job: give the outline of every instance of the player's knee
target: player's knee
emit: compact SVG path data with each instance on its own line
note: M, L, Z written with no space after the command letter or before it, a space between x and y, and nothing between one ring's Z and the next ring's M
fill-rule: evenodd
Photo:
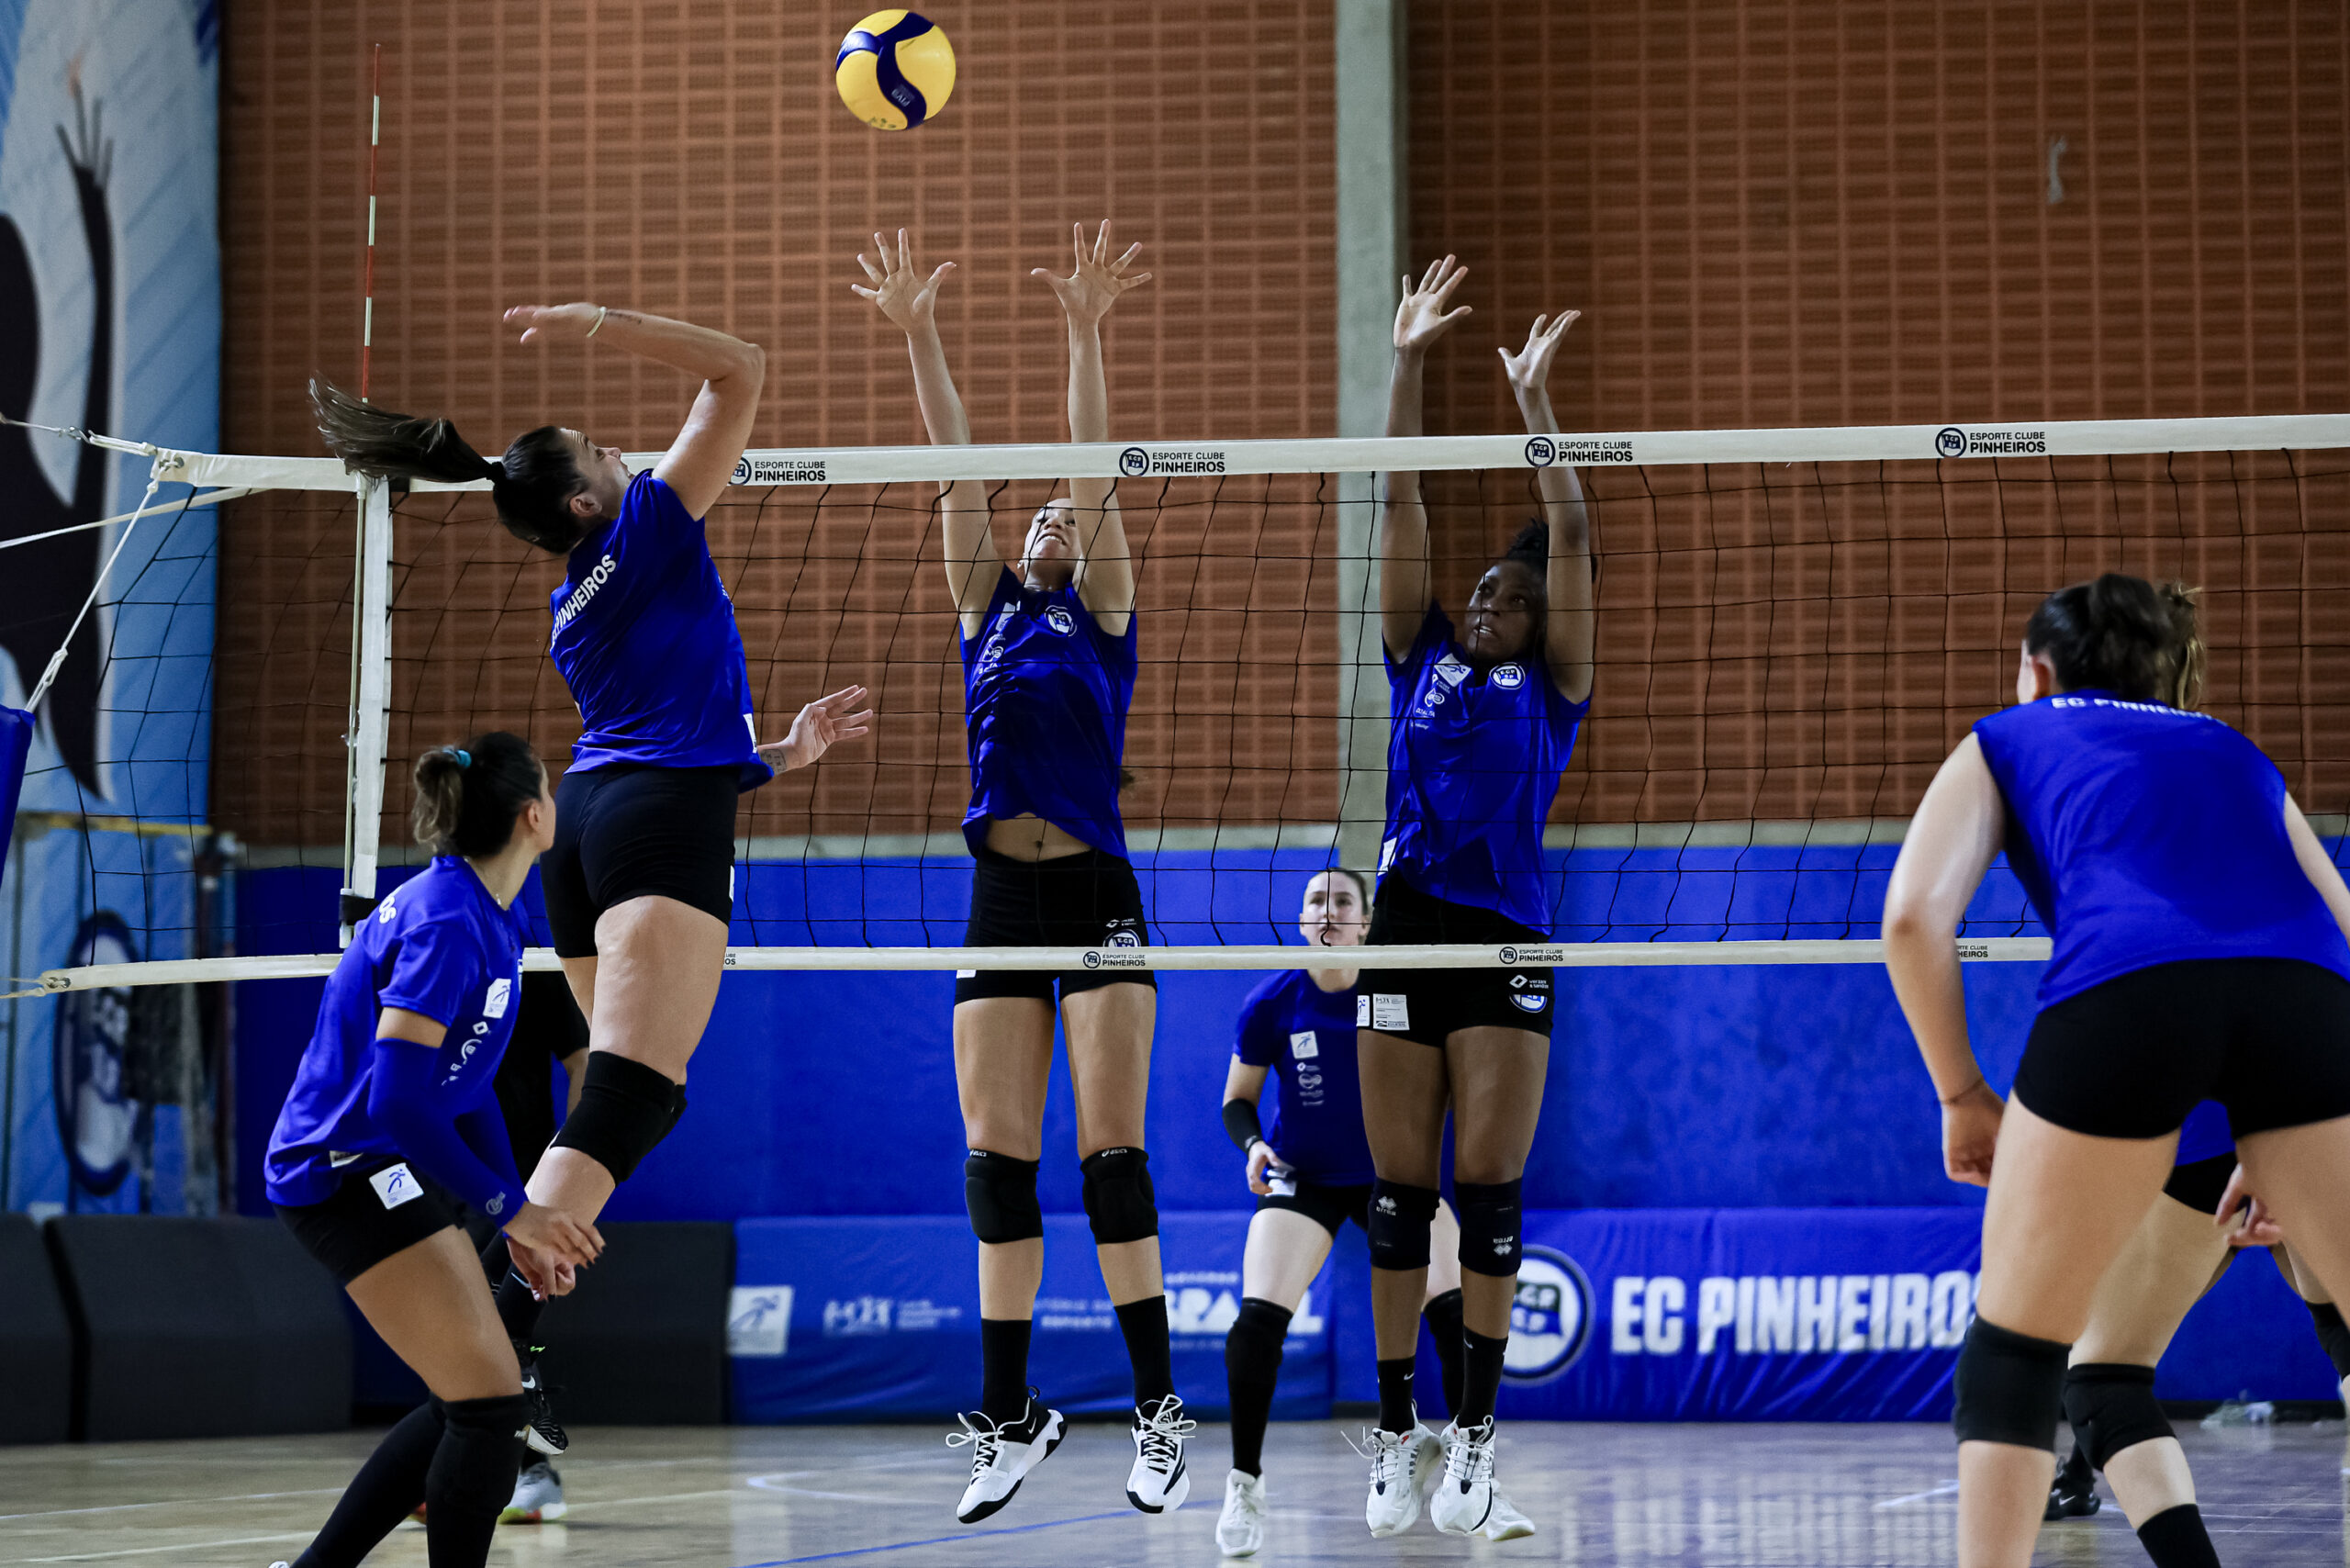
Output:
M2129 1363L2087 1363L2068 1368L2064 1380L2062 1398L2064 1413L2091 1465L2102 1472L2112 1455L2140 1443L2175 1435L2154 1394L2154 1369Z
M1959 1441L1987 1441L2054 1451L2055 1428L2062 1408L2068 1345L2017 1334L1977 1317L1970 1327L1956 1367L1954 1426Z
M1228 1372L1237 1374L1264 1373L1277 1368L1282 1357L1287 1331L1293 1315L1291 1310L1261 1298L1243 1297L1237 1316L1226 1337L1225 1356Z
M1039 1238L1043 1235L1043 1221L1036 1193L1039 1163L978 1148L968 1151L965 1166L967 1204L974 1235L983 1243L1004 1244Z
M2326 1302L2308 1304L2319 1341L2333 1365L2338 1380L2350 1378L2350 1327L2333 1303Z
M554 1147L570 1148L599 1161L618 1183L630 1178L643 1159L672 1131L687 1105L683 1088L655 1069L607 1050L591 1051L577 1106L572 1110L554 1140Z
M1422 1269L1428 1265L1431 1226L1439 1199L1437 1190L1391 1182L1383 1178L1374 1180L1368 1237L1372 1267L1400 1271Z
M1455 1194L1460 1218L1459 1258L1463 1270L1488 1276L1507 1278L1517 1274L1522 1253L1521 1180L1489 1184L1456 1182Z
M1147 1153L1140 1148L1120 1147L1102 1150L1081 1160L1083 1204L1097 1245L1108 1245L1143 1240L1158 1236L1158 1221L1154 1191L1147 1170Z

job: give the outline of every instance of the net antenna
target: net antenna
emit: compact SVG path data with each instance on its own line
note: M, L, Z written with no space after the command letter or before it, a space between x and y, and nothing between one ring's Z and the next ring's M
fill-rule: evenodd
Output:
M347 750L343 863L345 874L339 899L340 941L347 946L357 925L375 903L380 850L376 834L360 827L379 822L384 793L388 725L392 532L389 483L358 476L357 532L352 610L350 722L344 737ZM377 170L381 123L381 43L371 48L368 158L365 177L366 218L363 275L363 321L359 400L369 401L372 373L373 302L378 207Z
M1449 480L1483 540L1525 502L1534 468L1566 462L1583 473L1610 589L1601 616L1646 610L1746 619L1753 696L1728 678L1713 688L1717 711L1790 726L1802 767L1864 776L1830 809L1724 813L1704 791L1729 766L1639 751L1639 725L1663 708L1662 655L1633 646L1603 656L1599 715L1578 745L1546 847L1566 890L1553 907L1564 940L1508 946L1383 947L1382 968L1878 963L1874 890L1897 843L1906 810L1966 720L2004 701L1987 684L1974 708L1939 673L1917 697L1844 629L1857 603L1883 627L1909 613L1899 656L1986 670L2011 665L2018 598L2104 568L2226 579L2214 637L2255 651L2276 620L2250 607L2303 603L2309 560L2350 558L2350 414L2260 418L1574 434L754 451L707 524L772 728L848 665L886 697L876 747L754 793L733 969L1262 969L1328 967L1331 951L1295 945L1293 904L1235 912L1215 900L1243 878L1294 879L1329 864L1337 823L1315 819L1336 767L1337 719L1306 679L1343 658L1326 634L1300 631L1287 666L1240 652L1251 633L1184 631L1257 602L1285 617L1336 616L1336 572L1245 521L1291 507L1327 549L1336 475L1414 468ZM1128 838L1161 946L1095 949L956 948L969 862L960 834L962 693L941 595L934 485L965 477L1035 493L1072 476L1118 477L1146 564L1142 659L1158 710L1136 706L1128 766L1194 779L1181 817L1145 780L1126 805ZM509 727L519 700L545 755L574 713L543 656L553 570L488 524L479 483L416 482L396 509L389 487L355 481L338 460L164 452L157 472L196 485L348 498L357 513L354 658L342 815L346 898L372 898L386 860L407 855L384 830L388 742L438 742L453 726ZM338 958L319 944L272 955L51 970L45 989L325 974ZM2350 758L2332 751L2333 693L2288 684L2263 700L2279 760L2337 790ZM2049 948L2018 898L1957 933L1968 961L2038 960ZM1844 891L1832 910L1753 890L1770 877L1835 856ZM1886 736L1881 752L1850 765L1820 750L1823 722ZM1244 705L1287 744L1248 758L1222 740ZM1207 898L1167 894L1169 857L1204 852ZM2297 762L2278 747L2289 727L2310 735ZM1721 559L1743 554L1753 588L1741 588ZM1595 777L1635 808L1597 807ZM1017 519L1029 510L998 488L992 504ZM1248 683L1275 689L1275 725ZM2302 649L2325 638L2287 617ZM863 830L823 836L828 816Z

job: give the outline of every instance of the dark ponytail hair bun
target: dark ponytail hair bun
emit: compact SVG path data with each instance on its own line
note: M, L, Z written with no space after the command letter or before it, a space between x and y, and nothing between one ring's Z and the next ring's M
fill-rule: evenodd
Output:
M2091 581L2072 585L2048 596L2027 622L2024 642L2029 651L2048 656L2064 689L2108 690L2123 699L2191 709L2199 704L2205 662L2196 608L2197 590L2172 580L2155 584L2133 576L2109 572Z
M1516 561L1530 568L1539 577L1546 576L1549 559L1550 529L1546 519L1536 518L1529 521L1513 538L1503 557L1506 561Z
M412 823L417 842L435 854L477 857L498 854L508 846L522 809L540 797L544 773L527 741L502 730L476 735L458 746L439 746L422 755L416 763Z
M500 521L516 538L554 554L568 554L588 532L568 502L588 486L560 427L545 425L517 437L500 460L486 459L467 443L446 419L428 420L394 412L354 398L321 376L309 383L314 413L325 444L352 471L391 479L430 479L446 483L489 482Z

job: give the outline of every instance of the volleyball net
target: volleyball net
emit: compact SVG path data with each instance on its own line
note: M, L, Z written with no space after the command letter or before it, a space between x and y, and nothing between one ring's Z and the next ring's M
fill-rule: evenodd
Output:
M1378 639L1375 471L1424 473L1437 596L1450 612L1538 504L1537 471L1572 464L1588 498L1599 581L1595 696L1544 838L1556 941L1540 946L1383 948L1382 967L1874 962L1884 886L1909 812L1972 720L2010 701L2021 624L2046 591L2108 569L2200 586L2210 710L2264 746L2326 836L2339 842L2350 780L2350 415L2274 418L1566 435L755 451L705 525L744 642L762 739L779 739L802 703L852 684L870 689L874 732L743 798L730 965L740 969L1281 969L1320 961L1294 929L1305 880L1327 866L1372 872L1383 822L1389 692ZM580 722L545 650L561 564L500 530L483 487L394 487L352 477L336 462L140 450L165 510L137 523L163 543L101 585L95 761L84 770L62 756L45 711L8 875L75 880L81 905L121 915L116 946L39 969L49 991L324 973L349 923L423 858L407 833L409 765L420 751L493 728L521 733L559 769ZM1137 572L1140 674L1127 730L1123 814L1156 946L1137 950L968 949L963 670L942 555L938 486L957 478L987 485L1002 554L1013 559L1032 512L1074 477L1113 477ZM1959 934L1970 959L2039 958L2048 947L2012 878L1994 873ZM156 678L147 622L194 672ZM28 820L61 841L28 856Z

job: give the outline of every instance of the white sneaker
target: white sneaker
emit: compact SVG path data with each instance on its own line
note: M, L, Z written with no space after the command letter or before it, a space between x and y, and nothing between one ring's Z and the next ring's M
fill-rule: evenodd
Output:
M552 1522L562 1518L567 1511L558 1473L543 1459L525 1467L520 1473L512 1498L498 1517L500 1524Z
M1019 1421L999 1425L979 1412L957 1416L964 1430L946 1436L949 1447L970 1445L974 1450L971 1478L957 1505L958 1521L970 1524L988 1518L1009 1503L1027 1473L1054 1451L1066 1433L1061 1412L1045 1407L1032 1387L1026 1410Z
M1443 1473L1429 1502L1430 1521L1443 1533L1466 1536L1481 1533L1490 1519L1497 1493L1494 1484L1494 1424L1490 1418L1476 1428L1462 1430L1456 1423L1448 1425L1440 1438L1444 1460Z
M1530 1536L1536 1532L1536 1525L1514 1506L1496 1486L1493 1492L1493 1507L1480 1533L1486 1540L1497 1541Z
M1263 1479L1235 1469L1227 1473L1223 1508L1216 1530L1217 1544L1225 1557L1242 1558L1255 1555L1263 1546L1267 1511L1266 1491Z
M1198 1423L1183 1417L1181 1397L1170 1394L1147 1409L1137 1407L1132 1434L1137 1453L1127 1480L1126 1495L1136 1509L1153 1514L1181 1507L1188 1497L1190 1483L1185 1456L1185 1442Z
M1416 1425L1411 1433L1398 1434L1374 1428L1367 1434L1366 1446L1357 1450L1371 1460L1370 1487L1365 1508L1366 1522L1373 1537L1384 1538L1406 1531L1420 1517L1423 1494L1438 1471L1441 1450L1436 1437L1423 1426Z

